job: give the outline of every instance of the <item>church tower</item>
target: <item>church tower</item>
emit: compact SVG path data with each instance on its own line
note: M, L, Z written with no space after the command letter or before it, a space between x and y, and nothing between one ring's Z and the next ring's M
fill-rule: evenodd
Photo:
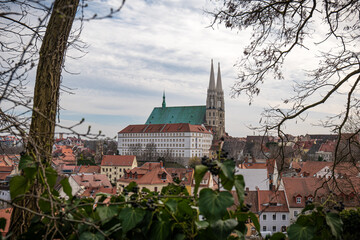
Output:
M222 87L221 74L220 67L220 63L218 63L218 71L216 88L217 100L217 107L216 105L218 112L218 121L217 130L219 137L223 136L225 133L225 112L224 93Z
M212 127L214 134L214 139L220 139L224 135L225 131L225 118L224 95L222 87L221 75L220 68L220 62L218 65L218 71L216 87L215 84L214 69L213 64L213 60L211 60L210 78L209 83L209 87L207 91L206 112L206 122L208 126Z

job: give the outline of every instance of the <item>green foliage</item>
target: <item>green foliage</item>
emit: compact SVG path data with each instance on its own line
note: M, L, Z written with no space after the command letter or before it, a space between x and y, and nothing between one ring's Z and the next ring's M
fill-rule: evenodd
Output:
M288 228L288 236L290 240L295 239L295 240L316 239L342 239L342 234L343 224L339 214L331 211L335 211L331 209L327 208L326 209L323 205L315 206L315 204L309 204L303 209L302 214L298 217L297 221Z
M21 199L21 195L26 194L28 190L36 179L42 183L46 189L38 201L40 212L34 215L29 230L22 235L22 239L42 239L46 236L59 239L197 239L215 240L220 239L244 239L247 231L246 225L250 219L258 232L261 230L257 215L249 211L249 207L244 205L244 178L240 175L234 175L234 162L221 157L217 160L202 159L205 164L196 166L194 175L195 183L195 194L191 197L185 187L177 183L170 184L162 188L161 193L153 192L146 188L140 189L135 182L131 182L120 195L97 194L96 198L77 198L72 195L72 190L67 178L63 178L59 183L67 197L60 199L56 184L58 176L55 170L49 167L42 169L27 156L21 159L21 167L25 174L12 178L10 186L12 200ZM339 239L345 236L349 239L358 239L358 233L354 232L360 221L359 209L355 211L347 211L340 214L323 207L310 204L304 210L295 223L288 228L288 239ZM197 195L201 180L209 170L219 181L219 185L226 189L222 191L205 188ZM357 220L351 231L346 235L342 235L343 227L342 218L345 223L351 222L352 217ZM240 203L233 212L228 209L234 204L233 195L228 191L235 188ZM282 233L276 233L270 239L275 240L285 239L287 237ZM4 220L0 218L0 228L4 227Z
M342 236L344 240L360 239L360 233L359 229L360 223L360 208L356 208L356 209L343 210L340 214L341 219L343 223L343 236Z
M6 219L1 217L0 220L0 229L5 230L6 223Z

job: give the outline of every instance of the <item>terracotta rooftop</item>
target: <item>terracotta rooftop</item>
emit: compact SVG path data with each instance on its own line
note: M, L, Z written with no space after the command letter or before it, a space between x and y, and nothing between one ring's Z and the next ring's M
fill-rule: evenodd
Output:
M136 160L136 156L132 155L104 155L101 164L101 166L132 166L134 161Z
M99 166L83 165L81 166L80 167L78 172L81 173L100 173L101 167Z
M134 181L138 184L146 184L150 185L159 184L164 184L173 183L172 178L170 174L162 167L162 163L156 162L146 162L146 163L141 166L142 167L137 167L130 170L126 170L126 173L117 181L122 182L130 182Z
M5 228L4 230L1 229L0 231L3 237L5 237L9 229L11 217L11 214L13 209L11 208L6 208L4 209L0 209L0 218L4 218L6 219L6 223Z
M258 213L259 212L258 205L258 198L257 191L246 191L247 194L244 199L244 204L250 204L251 206L250 211L254 213ZM232 196L233 194L234 201L234 205L231 207L230 208L231 210L235 210L239 205L238 195L237 195L236 191L231 191Z
M211 134L210 133L204 126L200 125L194 125L187 123L174 123L172 124L152 124L134 125L130 125L126 127L118 133L158 133L177 132L198 132Z
M318 172L322 169L327 166L331 166L333 164L330 162L310 161L305 161L307 162L302 162L296 167L300 167L301 170L300 171L298 175L303 175L304 177L304 173L309 176L312 177Z
M193 174L193 169L191 168L165 168L166 170L172 177L174 180L174 177L178 177L177 178L182 181L180 182L186 185L191 185L192 178Z
M258 190L258 207L260 212L289 212L289 208L288 208L284 191L278 191Z
M78 185L83 186L86 188L93 188L108 187L112 187L112 186L107 176L103 174L78 174L76 175L71 175L71 176L75 181Z
M284 185L290 208L291 207L301 208L305 207L306 198L310 196L314 198L313 201L319 202L320 198L329 195L329 190L326 184L324 184L324 180L320 178L300 178L284 177L282 178ZM296 202L296 197L301 197L301 202L299 203ZM316 191L316 197L314 196Z

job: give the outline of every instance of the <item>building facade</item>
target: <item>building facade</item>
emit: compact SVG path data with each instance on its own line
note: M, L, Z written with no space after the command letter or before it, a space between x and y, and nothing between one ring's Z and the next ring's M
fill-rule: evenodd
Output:
M214 140L220 139L225 133L225 110L224 93L222 87L222 81L221 77L220 64L218 64L218 70L216 84L215 83L215 76L214 72L213 61L211 61L210 78L207 93L206 105L192 106L186 106L168 107L166 106L165 93L163 95L162 107L155 107L149 116L145 124L163 124L184 123L188 123L194 125L204 125L207 129L211 129L214 135Z
M138 166L137 163L136 156L132 155L104 155L101 162L101 169L100 173L106 175L109 179L112 184L116 185L117 180L121 178L124 174L125 170L129 170L134 168Z
M145 153L162 157L168 156L180 160L181 163L186 165L189 159L193 157L209 156L209 150L212 144L213 136L211 132L201 125L194 125L187 123L177 123L175 124L155 124L129 125L118 133L118 149L120 155L124 155Z

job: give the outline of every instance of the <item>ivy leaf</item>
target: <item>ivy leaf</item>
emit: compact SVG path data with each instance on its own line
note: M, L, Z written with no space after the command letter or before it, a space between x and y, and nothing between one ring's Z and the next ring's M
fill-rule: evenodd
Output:
M169 199L165 204L171 211L171 212L175 213L177 208L177 204L178 204L176 200L174 199Z
M215 220L219 219L223 217L227 211L227 208L233 205L234 201L232 194L229 192L216 192L211 189L207 188L200 191L199 204L200 213L204 215L207 219Z
M5 230L6 224L6 219L2 217L0 219L0 229L1 229Z
M296 223L289 226L287 233L288 231L288 235L289 239L294 240L304 240L313 239L315 232L315 230L313 226L303 226Z
M134 228L137 224L141 222L146 212L143 209L139 208L134 209L132 208L127 207L122 209L119 215L119 219L122 221L123 231L125 233Z
M235 179L234 183L237 194L238 195L239 203L242 204L244 200L244 192L245 184L244 177L241 175L235 175Z
M231 191L234 184L234 176L235 164L233 160L227 160L222 163L218 161L216 161L217 165L219 166L221 170L219 174L221 180L221 184L226 190Z
M156 221L151 227L151 232L150 239L163 240L168 239L168 236L170 232L170 222L168 221Z
M79 240L103 240L105 239L103 235L100 233L99 232L95 234L90 232L84 232L80 235Z
M10 192L11 198L12 200L16 198L18 195L25 194L27 191L29 187L28 181L24 176L20 176L20 175L12 178L10 182Z
M113 205L109 205L111 206L100 206L96 208L96 212L97 212L99 216L101 221L103 224L107 222L112 218L118 213L117 210L117 206Z
M339 215L335 213L330 213L332 212L328 213L327 212L326 217L325 215L327 225L330 227L332 233L337 239L341 238L342 228L343 223Z
M211 227L216 236L217 239L227 239L227 238L229 235L237 225L238 224L237 220L233 219L221 220L222 219L218 220L212 224L211 223Z
M63 190L67 196L71 199L72 197L72 187L70 185L67 177L63 178L60 182L60 183L63 188Z
M26 168L36 168L36 165L34 160L31 156L27 155L22 155L24 156L21 156L19 163L18 169L21 170L25 169Z
M202 165L197 165L195 168L194 179L195 179L194 196L198 195L197 194L200 183L208 169L206 166Z
M249 216L254 225L256 230L258 231L256 232L260 232L260 226L258 218L253 212L249 212Z
M209 222L205 221L195 221L195 224L198 230L205 229L209 226Z
M45 169L45 173L47 181L47 182L49 185L51 189L53 189L56 183L57 178L58 174L57 174L56 170L50 167L48 167Z

